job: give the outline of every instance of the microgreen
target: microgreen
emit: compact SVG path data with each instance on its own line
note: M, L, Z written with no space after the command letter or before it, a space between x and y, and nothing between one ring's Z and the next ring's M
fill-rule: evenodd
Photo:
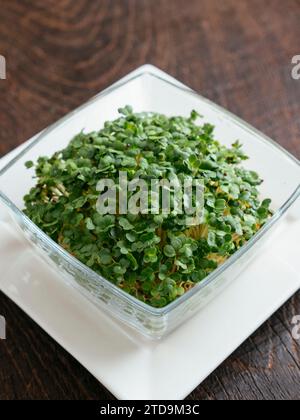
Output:
M26 168L35 168L36 184L25 197L25 213L46 233L67 251L95 271L130 294L155 307L162 307L173 301L202 280L239 249L265 224L271 213L270 208L271 200L259 201L259 187L262 181L258 174L243 167L242 162L247 159L239 142L235 142L229 149L214 138L214 126L207 124L197 125L198 113L194 110L189 117L169 117L154 113L134 113L130 105L120 110L120 117L114 121L107 121L101 130L86 134L82 132L75 136L67 147L50 157L40 157L36 164L27 161ZM201 225L190 227L181 215L152 214L102 215L95 210L98 196L97 183L100 178L118 179L119 170L126 171L129 181L138 175L147 182L151 179L194 177L204 179L204 220Z

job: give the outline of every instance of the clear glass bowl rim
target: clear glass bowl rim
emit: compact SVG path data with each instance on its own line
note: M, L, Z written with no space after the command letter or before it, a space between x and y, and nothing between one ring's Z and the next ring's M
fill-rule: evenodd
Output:
M201 282L197 284L185 294L163 308L155 308L141 301L125 292L121 289L93 271L67 252L49 237L36 225L0 190L0 200L11 209L16 216L22 219L22 223L31 231L35 232L40 238L58 253L74 267L84 271L90 277L92 277L104 285L120 298L125 301L154 317L159 317L167 315L210 284L230 267L234 264L256 244L285 214L289 209L300 197L300 182L296 189L286 202L279 208L265 225L241 248L224 263L209 275ZM7 171L20 159L46 137L46 136L65 123L76 116L81 110L128 83L143 76L148 76L153 77L170 85L175 88L195 97L206 103L217 112L221 113L237 125L257 136L260 141L265 141L269 146L278 149L295 164L300 167L300 161L294 156L273 140L249 124L227 110L199 94L190 88L176 81L172 81L160 71L157 75L155 66L145 65L136 70L124 78L105 89L77 108L66 115L44 130L27 146L22 151L0 170L0 177Z

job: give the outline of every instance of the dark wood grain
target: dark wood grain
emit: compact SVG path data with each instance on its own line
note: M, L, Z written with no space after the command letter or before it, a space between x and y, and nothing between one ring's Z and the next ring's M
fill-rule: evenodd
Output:
M2 0L0 10L0 53L7 58L7 81L0 81L0 157L99 91L138 66L148 62L156 65L259 128L300 158L300 82L291 79L291 57L300 53L300 2L296 0L81 0L67 0ZM0 313L6 317L9 328L8 340L0 343L0 399L112 399L110 393L7 298L0 294ZM190 395L190 399L226 400L231 399L300 399L300 344L293 340L291 334L291 320L294 314L300 313L300 298L299 293L277 313L211 376Z

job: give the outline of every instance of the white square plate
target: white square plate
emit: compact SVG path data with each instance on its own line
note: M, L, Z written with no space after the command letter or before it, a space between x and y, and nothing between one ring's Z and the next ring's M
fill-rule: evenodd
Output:
M197 315L162 341L153 343L145 340L98 310L75 290L70 287L35 254L33 248L11 224L5 210L1 205L0 224L1 237L0 252L0 260L2 271L0 287L2 291L24 310L49 334L79 361L119 399L183 399L201 382L300 287L300 274L296 266L299 244L300 222L293 217L287 217L283 222L273 238L274 246L255 260L244 273L212 302ZM145 66L126 77L123 81L146 69L159 76L167 77L164 73L150 66ZM182 354L190 355L182 364ZM3 158L1 165L7 163L9 159ZM168 78L174 83L178 83L174 79ZM131 386L127 387L129 377Z

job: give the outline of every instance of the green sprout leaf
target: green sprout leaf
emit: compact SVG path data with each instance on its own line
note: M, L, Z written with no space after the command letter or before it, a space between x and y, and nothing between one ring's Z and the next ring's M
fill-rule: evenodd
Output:
M172 245L166 245L164 248L164 254L169 258L175 257L176 256L176 252Z

